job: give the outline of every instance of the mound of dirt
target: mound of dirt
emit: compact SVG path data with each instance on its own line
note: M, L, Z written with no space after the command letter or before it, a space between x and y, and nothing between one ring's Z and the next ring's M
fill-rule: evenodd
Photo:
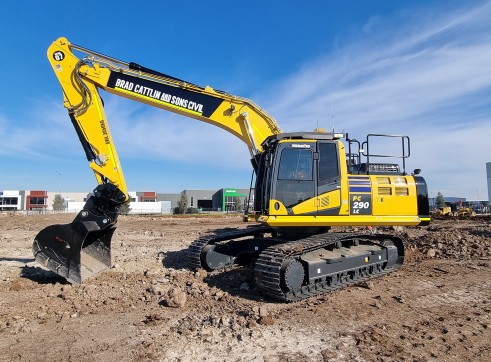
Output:
M245 267L219 273L194 272L187 269L184 252L193 240L213 230L245 227L238 217L183 218L126 216L120 218L113 240L113 267L80 285L71 285L33 261L31 243L38 231L50 224L71 222L73 215L25 216L0 214L0 361L56 360L93 361L189 361L193 360L214 361L465 361L487 360L491 354L491 227L488 219L438 220L428 227L400 228L381 228L371 231L397 233L406 240L406 262L400 271L338 292L291 304L278 303L259 294L255 288L252 271Z

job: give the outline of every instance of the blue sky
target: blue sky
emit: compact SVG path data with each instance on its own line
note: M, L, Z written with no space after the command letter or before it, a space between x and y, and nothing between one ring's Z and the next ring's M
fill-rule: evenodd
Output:
M91 192L96 183L62 103L61 90L46 58L47 47L60 36L65 36L73 43L128 62L132 61L179 78L252 99L274 117L284 131L311 131L317 126L348 132L360 140L368 133L406 134L411 138L411 157L407 164L409 169L421 168L431 193L485 200L487 196L485 162L491 162L491 1L479 0L471 1L327 1L190 1L183 2L143 1L129 5L119 1L88 3L20 0L3 4L0 19L0 66L3 71L0 89L0 136L3 141L0 150L0 190L31 189ZM203 188L248 187L251 174L248 149L233 136L216 127L103 93L108 119L130 190L168 192Z

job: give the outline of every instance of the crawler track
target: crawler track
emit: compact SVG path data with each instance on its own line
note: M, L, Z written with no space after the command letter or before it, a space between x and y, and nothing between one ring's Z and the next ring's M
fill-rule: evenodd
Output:
M204 267L202 260L202 252L205 247L209 245L213 245L225 241L229 242L236 239L249 237L253 240L256 239L259 241L261 235L273 232L272 228L259 226L260 227L251 227L243 229L238 229L230 231L222 232L216 234L206 235L192 242L187 251L188 265L191 269L198 269ZM224 266L231 266L234 261L232 257L230 261L231 262Z
M309 238L270 247L263 251L258 258L255 265L255 283L263 293L276 299L288 302L293 302L341 289L349 285L356 284L366 280L386 274L400 268L403 260L403 244L399 238L388 235L335 234L326 233ZM301 286L294 288L289 288L285 285L283 273L285 263L289 260L298 260L307 253L321 249L332 248L336 249L338 245L342 245L353 240L362 241L369 248L369 243L375 246L379 246L383 252L384 244L388 241L398 249L398 259L391 265L385 260L367 265L361 265L324 275L312 281L308 280L303 282Z
M335 291L360 282L389 273L400 268L402 264L404 251L402 240L392 235L339 233L325 233L294 241L287 241L273 236L264 238L265 233L275 234L273 230L267 227L251 227L251 228L222 232L202 237L193 242L187 252L189 268L193 269L204 268L210 270L203 258L209 245L230 245L230 255L223 259L217 269L226 269L233 266L242 250L248 250L255 260L255 284L262 293L278 300L289 302L299 301L310 297ZM319 275L312 276L314 269Z

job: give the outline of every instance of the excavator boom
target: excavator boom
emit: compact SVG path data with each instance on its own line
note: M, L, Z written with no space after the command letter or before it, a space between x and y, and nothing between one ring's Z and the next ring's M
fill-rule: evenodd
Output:
M111 259L111 239L117 220L119 206L129 200L125 179L110 131L99 90L104 91L202 121L222 128L237 137L247 145L252 158L262 151L262 143L269 135L282 133L276 121L252 101L207 87L202 87L147 68L132 62L127 63L70 43L66 38L59 38L48 48L47 56L63 90L64 103L98 185L82 210L70 224L50 226L38 233L33 244L33 253L37 261L73 283L80 283L95 273L110 267ZM75 55L76 50L85 56L80 58Z

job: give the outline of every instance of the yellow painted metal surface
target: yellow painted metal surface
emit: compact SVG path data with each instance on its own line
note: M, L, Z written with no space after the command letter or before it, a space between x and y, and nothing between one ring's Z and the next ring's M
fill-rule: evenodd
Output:
M372 175L350 175L355 180L367 180L370 192L350 192L346 176L342 177L341 188L320 195L295 205L289 213L285 206L278 200L270 200L269 216L263 217L260 221L264 222L271 226L341 226L345 225L362 226L418 225L425 221L429 221L429 218L422 218L418 217L416 185L412 176ZM350 203L353 196L365 195L370 205L370 214L356 214L354 210L350 210ZM324 211L340 208L337 215L321 215ZM345 157L341 152L340 157Z
M73 49L82 50L77 46L72 46L66 38L59 38L48 48L47 56L63 90L65 107L73 114L85 140L89 143L96 156L94 162L89 162L89 166L93 171L99 184L103 183L106 179L127 194L127 187L110 131L99 94L99 89L127 98L215 125L235 135L246 144L252 154L262 151L261 144L268 136L282 132L275 120L250 100L214 90L210 87L200 87L174 79L154 75L131 69L123 62L91 52L82 61L73 53ZM190 92L216 98L220 104L211 115L205 116L191 107L180 107L150 96L145 92L138 93L122 87L108 87L109 78L115 74L123 74L140 79L147 84L163 84Z
M417 215L417 198L416 187L413 176L382 176L374 175L370 177L372 183L373 197L372 195L373 205L373 214L381 216L398 215L404 216Z
M90 162L89 166L94 172L98 185L106 179L127 194L127 189L123 173L106 118L101 100L95 83L84 81L85 89L81 89L74 76L79 59L71 52L69 43L65 38L60 38L49 47L47 54L50 62L63 90L64 102L65 107L73 114L82 132L85 139L90 145L96 157L94 161Z
M415 226L424 221L429 221L429 218L421 218L417 216L313 216L294 215L286 216L278 215L280 216L262 216L257 220L274 227L293 226L303 227L312 226L345 226L349 225L354 226Z

